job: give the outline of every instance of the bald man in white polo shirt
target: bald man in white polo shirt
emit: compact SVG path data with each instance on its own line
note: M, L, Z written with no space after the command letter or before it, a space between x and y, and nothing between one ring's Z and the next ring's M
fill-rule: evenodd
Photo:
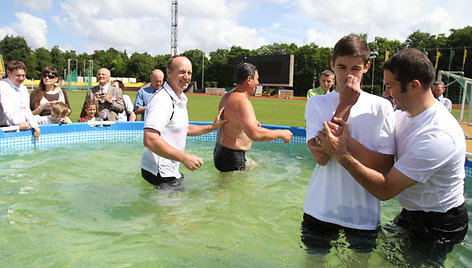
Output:
M183 92L187 88L191 81L192 71L192 65L189 59L184 56L174 56L169 60L166 71L167 73L167 79L162 88L155 93L147 106L145 111L144 134L143 140L144 148L141 165L142 175L145 180L159 188L181 188L183 176L179 171L180 163L183 163L186 168L192 171L197 170L203 163L203 159L197 156L190 154L184 152L187 136L198 136L215 130L221 125L227 122L219 119L223 110L220 110L212 125L197 125L189 124L187 109L187 98Z

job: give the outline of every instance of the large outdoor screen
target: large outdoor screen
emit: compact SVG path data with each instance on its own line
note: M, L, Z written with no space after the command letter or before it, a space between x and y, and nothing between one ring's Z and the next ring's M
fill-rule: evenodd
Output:
M268 55L266 56L255 56L241 57L235 58L234 66L236 67L241 61L248 62L253 64L257 67L259 74L259 81L260 85L265 86L274 86L293 87L294 55Z

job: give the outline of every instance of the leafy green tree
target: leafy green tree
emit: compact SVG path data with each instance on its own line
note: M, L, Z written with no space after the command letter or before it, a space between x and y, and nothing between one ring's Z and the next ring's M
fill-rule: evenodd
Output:
M111 63L110 70L113 76L116 77L125 77L128 75L126 74L127 68L128 58L126 54L125 55L121 54L118 54L112 61Z
M34 77L39 79L41 77L39 77L42 70L44 68L48 66L53 66L52 62L52 58L50 53L47 49L43 48L39 48L34 51L34 55L36 55L36 60L37 68L33 71L37 72L37 75L34 75ZM32 73L30 72L34 70L29 70L30 75Z
M217 49L217 50L209 53L210 58L208 66L205 73L205 81L223 81L227 75L228 70L228 66L232 67L232 63L229 62L229 50L225 49Z
M137 81L148 81L149 79L150 74L154 68L155 64L152 56L151 56L147 53L139 54L141 53L133 53L129 60L127 67L127 73L129 77L136 77Z
M31 68L27 63L28 56L32 55L32 52L26 41L23 37L17 37L6 35L3 40L0 41L0 53L3 57L5 63L12 60L18 60L22 61L27 64L27 68Z
M61 75L63 75L63 71L67 68L67 59L62 51L63 50L60 50L58 46L54 46L51 50L50 53L52 61L52 66L54 66L58 71Z
M405 40L404 45L409 48L416 48L422 50L429 48L434 48L436 47L436 43L435 36L428 33L422 32L419 29L408 36L409 37Z
M7 35L0 42L0 52L6 62L13 59L24 61L28 68L28 78L39 78L39 72L46 66L55 66L62 75L67 67L68 58L77 60L78 74L83 75L85 69L89 70L89 61L93 59L93 76L101 66L108 68L114 77L136 77L138 81L148 81L152 70L158 68L165 72L170 54L151 56L146 53L134 53L130 58L125 51L121 52L113 48L105 50L96 50L91 55L84 53L77 55L75 51L63 51L56 45L49 51L45 48L39 48L33 51L23 37L16 37ZM233 87L232 76L236 58L240 57L264 55L294 55L295 60L293 89L296 96L305 96L306 90L311 89L314 76L318 76L324 70L330 68L329 64L332 53L332 48L320 47L313 43L299 47L295 44L273 43L253 50L249 50L235 45L229 49L218 49L209 53L208 59L199 48L183 52L193 63L193 80L200 81L203 70L205 84L222 87ZM383 83L383 76L381 66L385 59L385 52L389 51L391 57L397 51L406 47L416 48L425 52L434 64L436 60L436 50L441 53L438 69L447 70L460 70L464 67L466 77L472 77L472 27L468 26L460 29L451 29L448 37L444 34L434 35L418 30L410 34L403 43L397 40L390 40L376 36L374 41L369 43L372 52L371 63L371 69L365 74L363 84L364 89L371 88L377 92ZM462 66L465 48L469 54L466 61L465 66ZM367 34L360 34L363 38L367 40ZM75 68L75 61L73 61L72 68ZM202 57L205 61L205 65L202 64Z
M167 67L168 60L172 57L171 54L166 54L164 55L158 55L154 57L154 60L155 64L154 69L159 69L163 71L165 75L166 71L165 71Z
M454 49L455 53L452 64L451 70L460 70L464 69L465 77L472 77L472 26L468 26L460 29L451 29L451 34L447 38L447 42L448 46ZM468 52L464 66L462 66L464 62L463 62L465 50L466 48Z
M446 37L442 34L437 35L437 36L417 30L408 36L408 37L404 43L405 47L412 48L416 48L425 52L433 63L435 62L436 58L437 51L446 47L447 41ZM444 51L440 51L441 53Z
M297 45L293 43L291 44L286 44L274 43L271 45L265 45L255 50L252 54L257 55L290 55L295 53L298 49Z
M466 27L459 29L450 29L451 33L447 38L447 42L448 46L455 47L468 47L472 46L472 26L466 26Z
M227 60L228 65L224 66L221 74L222 76L218 78L217 82L219 83L219 87L233 87L234 82L233 81L233 76L234 70L236 63L236 58L251 56L251 54L250 50L242 48L238 46L232 46L227 55L228 59Z
M37 59L36 54L29 54L24 61L24 62L27 67L27 78L30 79L35 79L39 78L40 75L40 71L38 71L38 67L39 68Z
M364 90L374 94L379 95L382 93L381 87L383 84L383 76L382 65L386 58L385 59L387 50L390 58L395 52L406 47L399 40L389 40L385 38L379 37L375 37L373 42L371 42L368 44L371 50L371 56L370 60L371 66L369 70L363 77L363 86ZM372 87L372 76L374 76L374 80L373 83L374 87ZM379 87L375 87L375 85L379 85Z
M192 79L193 81L197 81L197 85L201 85L198 87L202 88L201 82L202 80L202 72L204 65L203 61L208 62L208 59L205 57L204 52L198 49L194 49L192 50L188 50L181 54L185 56L192 62L192 70L193 74L192 75Z
M294 84L293 88L295 96L306 96L306 91L311 88L312 88L313 80L318 79L321 72L327 69L330 69L330 65L329 65L332 54L332 50L329 48L319 48L315 43L311 43L301 47L294 53Z
M41 48L36 49L35 52L37 60L38 67L38 71L40 71L44 68L48 66L53 66L52 62L52 58L50 52L46 49L41 47Z

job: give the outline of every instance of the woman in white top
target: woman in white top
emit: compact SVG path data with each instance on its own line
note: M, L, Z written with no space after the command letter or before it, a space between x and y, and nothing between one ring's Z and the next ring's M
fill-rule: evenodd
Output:
M30 97L30 107L32 111L33 115L47 116L51 114L50 107L51 103L60 101L66 103L69 110L67 115L70 115L71 111L68 97L66 91L57 86L57 83L59 79L59 74L56 68L52 67L45 67L41 73L41 79L38 87L31 92Z

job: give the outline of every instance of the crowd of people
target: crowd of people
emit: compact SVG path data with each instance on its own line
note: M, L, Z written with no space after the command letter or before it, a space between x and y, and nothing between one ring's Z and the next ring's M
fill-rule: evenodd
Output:
M467 232L468 218L464 195L464 179L465 143L463 131L450 112L450 103L442 95L445 85L441 82L434 82L435 72L429 59L417 49L403 49L386 61L383 67L386 93L393 103L384 98L362 91L362 77L370 68L370 48L359 35L347 35L336 43L330 63L331 70L324 71L320 76L321 87L309 92L305 111L307 147L316 164L307 188L300 235L308 253L328 253L332 242L343 233L352 249L361 252L370 252L376 247L380 224L380 201L397 197L403 211L392 221L394 225L409 232L407 246L423 252L423 260L441 263L453 246L463 240ZM104 67L97 72L98 84L87 91L79 121L133 121L140 115L144 122L143 151L141 162L141 174L146 181L160 189L181 189L184 176L180 171L180 164L191 171L198 170L204 163L202 158L185 152L186 136L196 136L218 130L213 154L215 168L221 172L242 171L247 169L246 152L250 150L253 141L265 142L280 139L289 144L293 134L288 130L272 130L262 127L249 100L259 83L259 72L253 64L242 62L235 67L233 79L236 87L222 96L214 122L208 125L189 124L187 109L187 98L184 92L191 83L193 65L186 56L175 56L168 60L165 83L162 70L154 70L150 77L150 85L140 89L137 94L135 104L123 93L124 85L119 81L110 82L110 71ZM23 83L27 67L20 61L10 61L7 66L7 79L0 81L0 126L18 125L21 130L33 129L36 137L40 135L39 123L70 123L68 116L71 111L66 91L57 86L59 75L55 68L47 67L42 71L40 86L29 95Z

